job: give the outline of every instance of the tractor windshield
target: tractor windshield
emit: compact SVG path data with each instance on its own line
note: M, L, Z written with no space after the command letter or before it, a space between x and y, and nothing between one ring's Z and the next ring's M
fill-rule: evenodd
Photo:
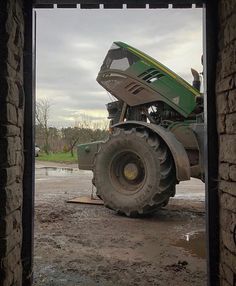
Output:
M131 65L141 59L138 58L138 57L126 49L125 49L122 47L120 47L114 43L113 44L108 52L106 57L101 68L101 71L109 70L110 69L114 70L119 70L124 71L128 69Z

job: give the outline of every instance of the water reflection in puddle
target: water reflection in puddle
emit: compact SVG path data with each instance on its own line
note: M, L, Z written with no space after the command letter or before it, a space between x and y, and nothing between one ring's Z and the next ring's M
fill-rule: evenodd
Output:
M47 176L45 177L53 176L51 177L60 176L71 176L76 175L77 169L69 168L65 168L47 167L44 167L40 168L36 168L36 175Z
M204 259L206 258L206 248L205 237L205 233L204 231L201 231L197 232L191 232L186 234L180 239L173 244L175 246L180 247L184 249L189 253L194 256Z

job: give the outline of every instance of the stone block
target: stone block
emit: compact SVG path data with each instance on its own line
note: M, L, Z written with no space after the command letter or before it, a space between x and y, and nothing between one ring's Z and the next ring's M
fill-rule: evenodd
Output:
M5 103L7 104L1 104L0 122L1 123L9 123L15 125L17 124L17 116L16 107L13 105L9 103Z
M1 91L2 95L3 93L8 95L5 97L5 101L10 103L16 106L19 106L19 89L18 85L15 81L15 80L8 78L7 78L3 81L4 85L2 87ZM4 98L3 95L2 98Z
M221 80L218 80L216 83L216 92L219 93L220 93L231 90L232 89L235 87L235 83L234 76L232 75L230 76L229 76Z
M22 265L20 261L16 266L15 268L14 275L13 274L14 278L13 277L14 284L16 286L22 286Z
M236 38L236 14L231 14L231 15L227 20L225 25L224 28L222 26L224 32L223 33L224 45L226 46L232 43Z
M220 258L221 262L222 263L226 264L232 271L236 269L236 256L230 252L227 248L221 248L221 254Z
M226 133L229 134L236 134L236 112L231 114L226 115ZM236 142L235 143L236 145Z
M221 278L220 279L220 286L232 286L234 285L230 285L225 279Z
M13 232L13 230L20 227L21 223L21 217L22 215L20 209L16 210L2 218L0 216L0 237L3 238L9 235Z
M14 69L18 71L19 69L19 65L22 65L22 61L23 39L23 23L20 23L14 13L13 14L12 16L8 15L8 16L5 27L5 31L7 35L7 54L5 54L5 56L8 62Z
M8 46L8 51L6 59L7 60L7 64L15 71L13 73L9 73L7 74L11 77L10 78L14 79L17 74L16 71L20 70L22 63L22 59L21 59L18 54L20 52L16 50L13 52L9 52L9 49L14 49L14 46L10 46L13 45L8 42L9 48ZM13 75L15 76L12 76Z
M6 216L7 215L19 208L21 207L23 198L22 184L16 183L13 184L4 188L0 188L0 217Z
M16 3L14 9L14 13L20 25L22 25L24 22L23 8L21 7L23 7L22 0L18 1L20 0L16 1Z
M23 179L23 166L19 165L21 166L17 166L16 171L16 182L18 183L22 183Z
M236 197L231 195L227 193L222 193L220 197L220 202L221 208L226 209L234 213L236 213ZM236 192L236 190L233 191Z
M10 124L8 125L0 125L0 138L3 138L11 136L20 136L20 128L14 125L10 125Z
M11 80L16 81L19 77L20 76L18 72L7 62L5 63L6 65L6 76Z
M225 230L224 231L233 233L236 223L236 214L226 209L220 208L220 226L221 230Z
M11 251L10 251L6 257L2 259L1 268L4 270L12 272L12 274L14 273L16 269L15 267L20 263L21 259L21 243L16 245L15 246Z
M220 1L219 2L219 14L221 22L225 22L228 18L230 16L234 13L233 10L234 12L236 8L236 4L235 0L222 0Z
M229 26L230 42L233 42L236 38L236 9L235 0L234 3L234 11L227 21Z
M7 257L7 256L12 250L17 245L21 244L22 240L22 233L21 224L20 227L17 228L12 231L9 235L4 238L0 238L0 257Z
M229 169L229 176L232 181L236 181L236 165L231 165Z
M234 278L234 274L232 270L232 269L229 268L226 264L222 263L220 263L220 276L230 284L228 285L233 285Z
M16 162L15 161L16 158L15 155L17 148L16 150L15 138L19 138L17 137L7 137L8 144L7 149L7 165L10 166L14 166Z
M14 166L6 168L1 168L0 171L0 186L2 187L7 186L13 184L13 183L18 181L19 177L19 173L20 171L18 166Z
M232 253L236 256L236 246L234 241L235 237L234 238L234 233L230 232L228 232L221 230L221 238L224 246Z
M227 180L229 179L229 164L227 163L220 163L219 166L219 174L222 179Z
M19 262L15 265L15 268L14 272L13 272L9 270L5 269L5 271L2 271L2 276L1 273L0 271L1 279L3 276L4 280L0 280L0 286L25 286L23 285L22 284L22 266L21 262Z
M229 108L228 107L228 92L226 92L218 94L216 100L217 98L217 114L224 114L228 113Z
M217 127L218 133L222 134L226 132L225 116L224 114L221 114L217 116Z
M17 82L16 83L20 82L22 85L23 81L23 66L22 64L19 68L19 71L14 69L8 62L6 62L4 63L5 67L5 71L6 77L13 81Z
M17 124L19 127L23 127L24 121L24 110L22 109L18 109L17 116Z
M235 145L236 140L236 136L235 134L233 135L220 135L219 146L219 156L220 162L227 162L233 164L235 164L236 160L236 143Z
M236 89L232 89L234 90L230 90L229 93L228 99L229 111L232 112L236 112Z
M14 137L15 150L20 151L22 150L22 139L19 137Z
M219 189L223 192L224 192L236 197L236 182L225 181L221 180L219 184Z
M222 76L225 77L232 75L236 72L236 43L234 42L230 42L230 44L226 46L224 50L221 54L222 58Z
M23 166L24 162L23 157L23 152L21 151L16 151L15 158L16 166Z

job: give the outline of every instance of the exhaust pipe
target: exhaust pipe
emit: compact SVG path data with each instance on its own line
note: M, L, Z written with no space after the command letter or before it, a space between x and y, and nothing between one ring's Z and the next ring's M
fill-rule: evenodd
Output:
M192 86L199 91L200 91L201 82L200 80L200 76L199 74L195 69L191 68L191 72L193 76L194 80L193 78Z

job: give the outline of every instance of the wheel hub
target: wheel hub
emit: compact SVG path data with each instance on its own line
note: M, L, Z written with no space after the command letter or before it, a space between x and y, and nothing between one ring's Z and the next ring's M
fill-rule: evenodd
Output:
M135 152L127 150L127 151L120 152L112 158L112 161L109 169L111 181L116 191L129 195L138 191L141 190L142 184L144 183L146 174L145 169L142 158L138 156Z
M138 177L139 171L137 165L133 163L127 163L129 164L125 165L124 170L124 174L125 178L132 181L136 179Z

